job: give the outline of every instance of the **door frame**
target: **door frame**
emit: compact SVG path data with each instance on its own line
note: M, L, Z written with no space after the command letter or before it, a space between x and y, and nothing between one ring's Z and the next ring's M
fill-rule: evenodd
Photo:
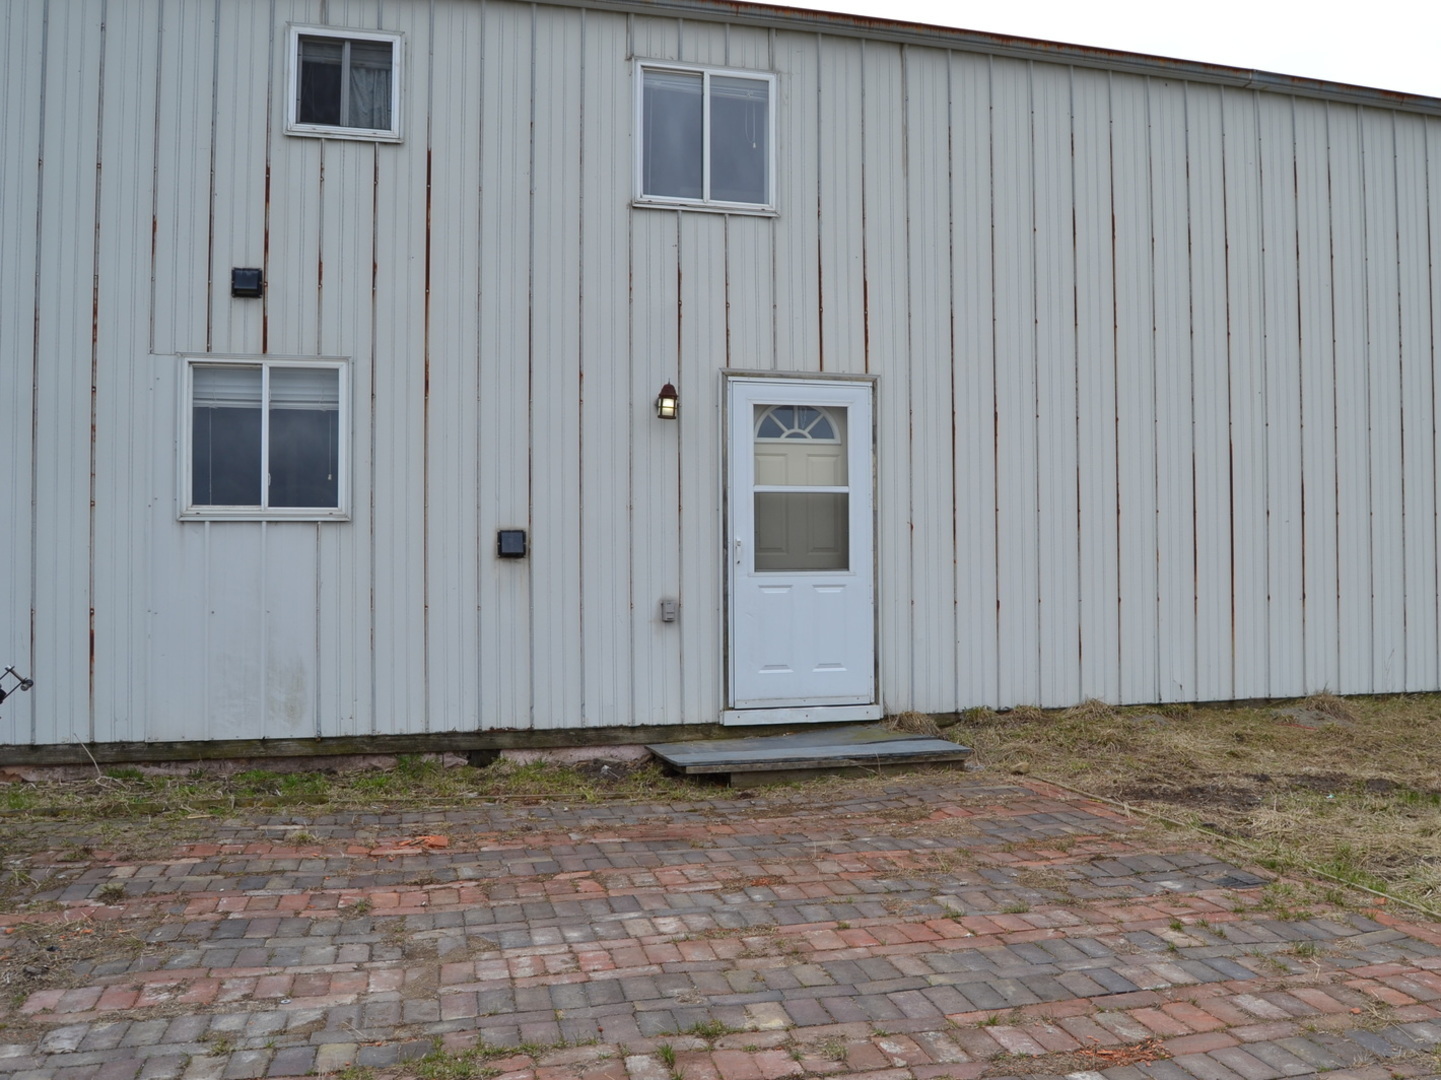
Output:
M721 534L719 551L723 568L722 638L724 678L724 704L720 721L725 725L795 724L877 720L883 716L881 685L881 649L879 627L880 585L877 516L878 511L877 424L877 378L873 375L727 370L721 372L722 391L721 430ZM872 641L872 703L866 704L761 707L757 706L735 707L735 656L734 639L737 595L732 547L732 500L734 495L732 454L732 386L741 383L773 382L793 387L846 385L866 388L870 401L870 429L859 433L848 423L848 436L869 439L867 458L870 470L870 558Z

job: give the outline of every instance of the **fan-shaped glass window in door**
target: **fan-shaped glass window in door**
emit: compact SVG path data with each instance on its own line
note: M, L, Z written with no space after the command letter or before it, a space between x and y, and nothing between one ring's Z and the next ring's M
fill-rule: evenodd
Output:
M804 439L838 441L838 435L826 410L808 406L780 405L761 408L757 431L757 440L772 439Z
M849 568L849 495L846 455L846 415L844 409L789 405L755 405L755 570L760 571L843 571Z

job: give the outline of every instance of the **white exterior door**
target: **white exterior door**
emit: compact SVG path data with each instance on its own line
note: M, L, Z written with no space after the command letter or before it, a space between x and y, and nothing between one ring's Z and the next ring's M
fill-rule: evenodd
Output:
M872 420L871 383L738 377L729 380L729 524L730 707L724 718L729 723L794 722L798 720L864 719L877 717L874 596Z

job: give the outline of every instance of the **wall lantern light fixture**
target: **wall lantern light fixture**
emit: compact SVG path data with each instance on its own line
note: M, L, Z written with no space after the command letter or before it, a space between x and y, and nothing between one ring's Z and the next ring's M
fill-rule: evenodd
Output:
M673 383L667 382L660 391L656 401L656 413L659 418L671 420L677 419L678 409L678 393Z

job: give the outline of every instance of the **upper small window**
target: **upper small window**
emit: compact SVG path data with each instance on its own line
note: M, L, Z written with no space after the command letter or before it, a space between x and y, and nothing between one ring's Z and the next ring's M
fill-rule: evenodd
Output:
M384 140L399 140L399 100L401 57L401 38L398 34L292 26L290 30L291 52L291 88L287 131L293 134Z
M193 359L186 361L186 406L182 517L291 518L314 519L344 517L346 513L347 367L343 361L260 361Z
M773 208L773 138L774 76L740 72L641 65L640 71L639 122L639 200L648 203L682 204L721 209L768 210Z

